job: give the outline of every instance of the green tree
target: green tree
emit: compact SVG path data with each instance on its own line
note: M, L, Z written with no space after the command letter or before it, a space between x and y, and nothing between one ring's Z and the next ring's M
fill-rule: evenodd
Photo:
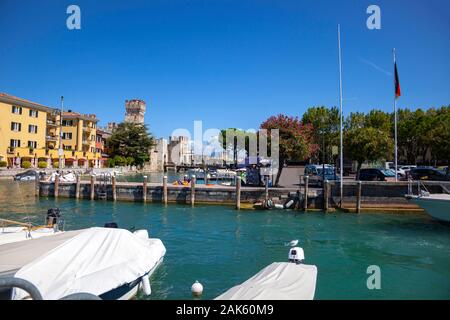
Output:
M393 146L393 142L389 132L379 129L371 127L357 127L346 132L345 137L345 151L348 157L358 162L356 179L359 179L359 174L362 164L366 161L374 161L384 159L388 159L392 154Z
M121 156L125 158L125 166L127 157L132 157L137 165L142 166L145 162L149 160L149 150L155 144L153 136L148 131L145 125L133 123L126 122L120 123L111 136L107 141L107 145L110 152L110 157ZM119 165L116 161L115 165Z
M319 146L314 157L317 162L321 162L323 158L325 162L330 162L335 160L331 158L332 154L332 147L339 145L339 127L340 123L339 118L339 109L336 107L329 108L322 106L318 107L311 107L302 115L302 122L305 124L311 124L314 129L314 143Z
M233 154L233 161L236 167L237 166L238 158L238 154L243 151L245 151L247 157L250 152L250 143L252 139L256 144L257 140L257 136L256 133L242 130L234 128L230 128L221 130L221 133L219 137L219 142L224 150L232 150Z

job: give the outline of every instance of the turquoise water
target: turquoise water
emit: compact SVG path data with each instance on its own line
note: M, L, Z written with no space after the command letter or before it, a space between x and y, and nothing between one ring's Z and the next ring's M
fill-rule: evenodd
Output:
M298 238L305 252L306 262L318 266L318 276L316 299L450 299L450 227L444 226L423 215L361 214L330 214L312 213L306 214L283 211L237 211L227 206L191 206L132 203L60 199L36 199L33 195L32 184L0 182L0 218L28 219L41 224L49 207L60 207L64 215L66 229L76 229L102 225L106 222L115 221L123 228L147 228L153 237L161 238L167 249L164 262L151 278L152 292L150 299L191 299L190 286L198 279L204 286L203 300L214 298L231 287L244 281L272 262L287 260L288 249L283 243ZM381 269L381 290L368 290L366 286L367 277L366 270L369 265L378 265Z

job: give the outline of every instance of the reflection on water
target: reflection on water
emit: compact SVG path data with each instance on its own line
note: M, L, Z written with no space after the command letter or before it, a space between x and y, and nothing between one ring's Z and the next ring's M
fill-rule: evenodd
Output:
M198 279L205 287L203 299L211 299L233 286L244 281L274 261L287 261L288 248L284 244L293 239L300 239L299 245L304 248L307 263L318 265L317 299L413 299L450 298L450 229L430 219L427 215L355 214L324 214L316 213L304 214L285 211L236 211L232 207L218 206L208 206L170 205L98 201L66 199L35 199L33 183L0 182L0 218L26 219L41 224L49 207L60 207L64 216L66 229L76 229L94 226L103 226L105 222L115 221L123 228L147 228L151 236L161 238L168 250L163 264L152 277L152 299L191 299L190 286ZM382 290L369 291L366 286L368 265L378 265L381 269Z

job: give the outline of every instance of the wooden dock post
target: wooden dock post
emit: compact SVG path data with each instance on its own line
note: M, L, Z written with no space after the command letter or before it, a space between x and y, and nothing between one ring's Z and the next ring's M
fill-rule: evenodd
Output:
M304 193L304 203L303 208L305 212L307 211L308 207L308 198L309 180L309 176L305 176L304 179L305 186Z
M329 191L330 187L328 179L327 181L326 179L324 183L323 194L323 207L325 212L328 212L329 208Z
M40 184L39 173L36 172L35 181L35 196L38 197L39 197L40 189Z
M361 203L362 189L362 185L361 181L358 181L357 184L357 198L356 209L357 213L360 213L361 209Z
M91 175L90 190L90 199L93 200L95 199L95 176L93 175Z
M115 174L113 175L112 176L112 197L113 201L116 201L117 197L116 190L116 178Z
M143 176L143 195L142 199L144 203L147 201L147 176Z
M240 210L241 204L241 177L237 176L236 177L236 209L239 210Z
M59 192L59 175L58 172L55 176L54 187L54 198L58 198Z
M194 176L192 176L191 181L191 205L194 206L195 202L195 189L196 177Z
M81 179L80 174L77 174L76 177L76 185L75 198L78 199L79 199L80 193L80 181Z
M163 201L166 206L168 202L168 198L167 181L167 176L164 176L163 179Z
M265 181L265 204L267 207L267 203L269 199L269 192L268 188L269 180L267 175L264 177Z

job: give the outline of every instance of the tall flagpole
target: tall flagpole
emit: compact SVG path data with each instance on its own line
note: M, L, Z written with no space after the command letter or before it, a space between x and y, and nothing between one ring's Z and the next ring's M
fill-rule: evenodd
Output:
M396 77L395 73L396 61L396 52L394 47L393 52L394 72L394 88L395 86L394 95L394 135L395 145L394 149L395 165L394 172L395 170L395 180L397 183L398 179L397 169L398 161L398 157L397 136L397 105L396 100L397 102L396 83Z
M341 47L340 28L340 24L338 24L338 39L339 61L339 77L340 109L340 203L342 207L343 199L343 170L344 172L343 165L343 115L343 111L342 84L342 66Z

